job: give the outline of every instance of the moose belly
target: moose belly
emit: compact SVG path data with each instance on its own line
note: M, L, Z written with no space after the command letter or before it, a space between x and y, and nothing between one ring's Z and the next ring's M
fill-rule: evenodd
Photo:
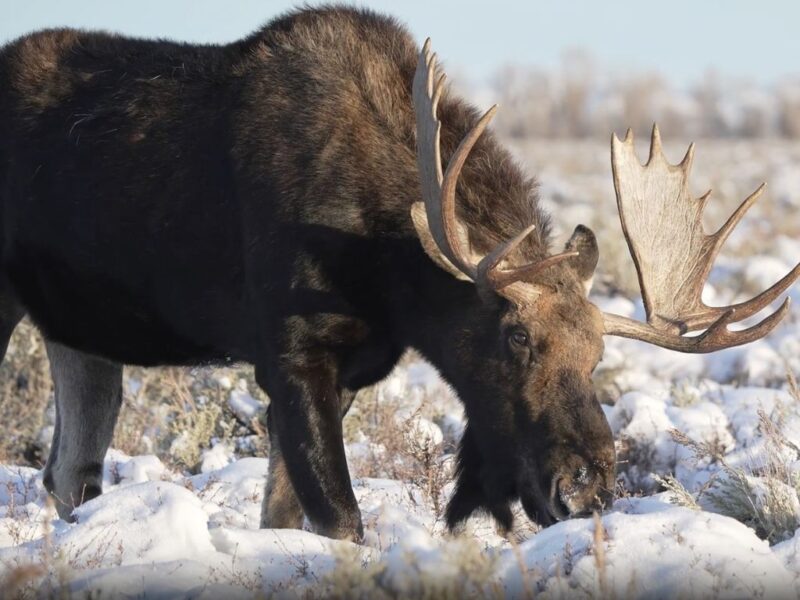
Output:
M244 311L240 301L239 283L234 276L220 274L218 269L183 264L173 256L163 256L157 261L149 260L139 252L125 252L125 248L113 247L95 249L82 260L73 247L61 253L17 246L5 268L15 293L32 319L47 337L81 350L127 364L153 365L162 364L193 364L247 359L246 342L241 335L243 329L240 324Z
M59 147L58 157L48 157L43 149L60 143L43 134L32 143L31 156L16 166L4 205L2 263L16 295L37 325L51 338L78 349L129 364L191 364L242 357L247 345L241 338L243 314L241 225L228 173L218 156L211 155L200 162L167 160L158 147L131 149L110 141L102 149L86 140L69 148ZM165 165L186 165L168 172Z

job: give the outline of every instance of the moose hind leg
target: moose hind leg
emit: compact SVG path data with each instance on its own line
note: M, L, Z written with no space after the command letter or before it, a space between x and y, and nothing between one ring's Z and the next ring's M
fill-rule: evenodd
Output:
M72 512L75 507L101 494L103 461L111 441L121 402L122 388L122 365L83 353L48 340L46 344L55 389L56 423L51 451L44 472L44 485L54 498L59 516L67 521L73 521Z

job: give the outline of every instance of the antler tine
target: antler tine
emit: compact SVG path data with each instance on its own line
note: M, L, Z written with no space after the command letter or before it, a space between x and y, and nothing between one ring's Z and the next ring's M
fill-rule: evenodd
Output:
M438 103L444 87L444 77L440 78L434 82L436 66L436 57L431 52L430 38L425 43L420 54L412 88L417 128L417 160L420 176L427 219L432 237L442 253L456 268L475 281L477 272L460 240L455 211L455 197L449 198L443 191L442 163L440 146L441 124L437 116Z
M794 283L800 276L800 262L790 272L769 288L749 300L726 307L707 307L707 313L686 319L685 324L685 331L696 331L709 326L721 314L730 309L734 309L738 321L751 317L772 303Z
M663 155L659 130L654 126L648 163L644 166L637 160L631 134L622 142L614 135L612 139L612 167L622 228L636 267L647 316L647 325L612 315L606 315L606 333L640 339L685 352L706 352L759 339L773 329L788 310L788 303L755 326L739 332L728 332L727 325L749 317L766 307L800 277L800 264L772 286L748 301L725 307L709 307L701 300L701 294L715 258L731 232L762 193L763 185L744 201L717 232L708 236L702 228L702 212L711 192L694 199L688 190L688 177L694 154L694 144L690 146L680 165L670 165ZM690 338L680 337L685 333L708 328L701 336Z
M570 251L549 256L541 260L519 267L507 270L501 270L497 267L504 257L499 257L492 261L495 264L483 266L483 259L478 267L479 277L485 281L487 286L495 290L500 290L516 282L534 280L536 276L545 270L565 260L578 256L579 251ZM488 255L484 260L489 259Z
M457 231L456 202L456 193L457 181L466 160L472 148L495 114L497 106L495 105L488 110L462 140L451 158L444 175L441 194L442 213L446 237L452 246L455 239L457 257L470 271L470 275L473 279L477 279L477 268L465 257L469 254L461 246Z
M717 318L706 331L700 335L691 337L676 335L644 323L615 314L603 313L603 317L606 334L639 340L672 350L688 353L708 353L749 343L768 335L786 315L791 305L788 297L776 311L752 327L736 331L727 330L728 325L742 319L735 309L728 309Z
M712 249L711 262L715 259L717 254L724 243L752 205L758 200L766 186L766 183L762 183L752 194L746 198L716 233L711 236L714 240L714 244Z
M649 165L655 160L664 160L663 150L660 132L657 125L655 123L652 129L650 149L647 165Z
M493 251L480 260L477 268L479 281L491 281L493 272L496 268L535 228L535 224L526 228L512 239L497 245ZM495 288L500 290L500 287Z
M695 148L695 144L693 141L689 146L684 157L678 166L687 174L687 178L691 170L693 164Z
M535 224L525 229L512 239L500 244L480 261L477 268L478 274L478 281L484 283L485 287L498 291L518 281L531 281L537 274L554 265L566 259L579 255L578 251L570 251L548 257L544 259L519 267L504 271L499 269L499 264L509 256L513 250L536 228Z
M792 301L787 297L778 309L760 322L746 329L731 332L727 327L730 323L739 322L743 317L733 307L725 313L703 333L699 336L706 343L704 352L709 352L745 344L760 339L768 334L777 326L787 313Z

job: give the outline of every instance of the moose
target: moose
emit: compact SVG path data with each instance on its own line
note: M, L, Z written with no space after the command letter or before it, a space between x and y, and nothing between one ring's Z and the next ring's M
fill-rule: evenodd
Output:
M562 252L553 253L549 219L539 206L536 186L486 128L496 108L482 115L449 90L427 42L421 51L403 25L368 10L334 6L288 12L244 39L227 45L191 45L67 29L44 30L22 37L0 49L0 339L4 353L15 326L27 314L46 339L55 391L56 427L43 481L66 521L76 505L100 495L102 465L120 408L123 365L181 365L251 363L259 386L268 394L269 463L261 527L300 528L306 516L317 533L357 541L364 533L346 462L341 423L358 390L384 379L408 347L420 351L456 390L468 421L458 451L456 485L445 516L451 528L484 510L506 529L512 526L511 502L519 499L528 517L544 525L603 507L612 498L616 461L613 438L591 384L606 335L630 337L682 352L706 353L756 340L768 334L788 312L788 300L763 321L747 329L727 329L767 307L800 276L800 264L770 288L747 302L723 307L706 307L700 293L720 247L761 190L746 200L716 234L706 235L700 221L707 195L697 199L688 192L693 146L678 166L667 163L655 128L648 164L639 164L631 136L612 140L613 173L621 222L639 277L648 322L603 313L587 299L599 251L593 231L578 225Z

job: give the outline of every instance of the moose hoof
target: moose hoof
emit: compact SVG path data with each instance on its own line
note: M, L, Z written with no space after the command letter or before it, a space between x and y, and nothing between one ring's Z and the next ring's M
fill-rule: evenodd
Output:
M59 483L51 473L47 473L44 478L44 485L49 494L53 498L56 510L60 518L67 522L74 522L75 518L72 513L76 507L101 495L102 491L101 485L95 481L87 481L76 484L69 485L65 484L59 485Z
M336 528L338 529L322 529L315 531L320 535L333 539L352 542L356 544L362 544L364 540L363 526L355 529L350 528L346 529Z
M364 537L363 525L359 514L356 518L350 518L339 524L315 526L314 530L317 534L334 539L353 542L359 544L363 543Z

